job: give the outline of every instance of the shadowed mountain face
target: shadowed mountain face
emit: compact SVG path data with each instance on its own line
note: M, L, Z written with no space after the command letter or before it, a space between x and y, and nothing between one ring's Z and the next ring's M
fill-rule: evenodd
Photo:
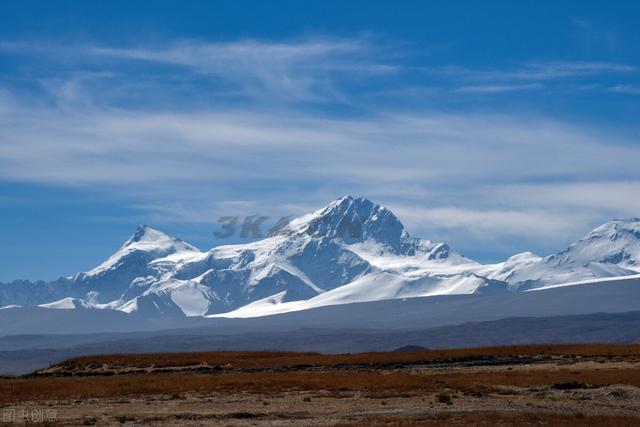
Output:
M306 234L316 238L337 239L350 244L371 241L378 243L391 252L398 254L403 254L412 248L409 247L413 242L399 220L391 211L364 198L345 197L334 202L322 210L308 221L301 221L298 226L300 230L306 228Z
M336 200L324 208L294 220L277 234L254 243L218 247L204 252L191 245L146 226L140 226L118 251L93 270L49 283L18 281L0 285L0 306L39 306L52 309L114 309L148 318L184 316L203 316L227 313L231 316L246 317L301 310L328 305L411 297L476 293L488 295L546 287L577 281L637 274L640 270L640 220L618 220L602 225L563 252L542 258L530 253L519 254L500 264L482 265L464 257L444 243L436 243L410 236L398 218L389 210L366 199L347 196Z

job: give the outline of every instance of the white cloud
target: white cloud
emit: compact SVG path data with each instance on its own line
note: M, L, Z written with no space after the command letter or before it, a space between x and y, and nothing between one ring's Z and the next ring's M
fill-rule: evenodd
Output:
M596 182L563 182L510 185L496 187L491 190L494 195L512 206L516 206L520 209L534 206L540 209L562 209L573 212L587 212L596 217L636 217L640 216L640 198L636 197L640 192L640 181L636 180L617 181L613 180Z
M620 93L636 95L640 95L640 86L625 84L620 84L614 86L610 88L610 91Z
M570 243L584 236L590 229L614 218L628 218L640 216L640 202L635 195L640 193L640 181L603 181L599 182L551 182L532 184L481 185L459 190L454 202L458 205L448 205L429 207L429 200L438 200L440 197L426 198L427 202L407 201L390 206L405 223L412 232L418 235L447 241L463 251L493 251L511 254L525 250L533 250L543 255L560 250Z
M514 77L525 79L533 79L537 80L552 79L571 77L581 77L609 73L630 73L637 70L635 67L627 64L608 62L567 61L556 61L554 62L541 62L531 63L519 70L513 72Z
M543 84L532 84L508 85L475 85L463 86L456 89L457 92L466 93L477 93L482 94L486 93L490 94L495 93L511 92L532 90L545 88Z
M467 114L449 115L427 113L399 114L378 114L356 119L316 118L305 112L288 110L279 112L211 111L177 113L127 112L106 110L74 111L24 109L1 115L0 177L50 183L102 183L109 184L162 183L168 181L244 180L259 179L282 180L334 180L338 182L364 182L374 186L383 183L419 183L450 186L503 180L523 180L553 176L580 177L635 176L640 149L621 135L601 134L595 130L546 119Z
M545 62L530 62L509 68L468 68L457 66L449 66L426 70L463 81L472 82L493 82L497 85L513 85L517 82L543 82L572 79L580 79L589 78L600 75L626 75L638 71L637 67L629 64L610 62L564 61L549 61Z
M183 112L125 111L95 108L84 110L14 107L11 101L0 115L0 180L83 186L103 192L147 213L149 221L212 223L221 215L259 214L274 217L312 211L334 198L348 193L368 197L391 207L416 235L446 240L463 249L488 243L508 253L519 246L505 243L513 239L527 239L528 245L562 241L570 237L579 238L592 224L618 216L639 216L640 206L633 195L639 194L640 186L635 180L640 149L626 136L541 117L522 117L484 114L380 113L358 118L319 118L305 111L214 111Z
M342 114L330 109L320 112L298 106L297 101L345 101L337 76L355 78L399 71L402 67L378 59L377 50L365 39L310 40L282 43L247 41L212 43L188 41L160 47L120 48L92 47L75 48L75 54L84 53L93 61L107 61L109 71L97 73L78 72L42 80L56 102L49 104L20 101L7 90L0 90L0 180L97 188L147 213L155 221L213 222L219 215L256 213L272 216L303 213L347 193L369 197L394 209L416 234L431 237L445 230L447 236L463 236L478 246L490 238L492 245L524 235L529 241L559 241L558 236L578 236L590 223L618 215L639 216L637 160L640 150L632 135L538 115L457 112L445 114L419 106L411 110L361 109L355 114ZM229 106L212 102L160 109L148 102L137 105L108 103L110 92L125 89L110 81L119 79L114 62L135 62L181 68L219 80L257 101ZM530 63L510 70L448 69L459 92L491 94L544 88L550 80L635 71L625 64L582 62ZM402 85L387 88L403 99ZM284 99L276 106L258 101ZM443 93L437 88L428 88L430 96ZM52 50L51 55L59 55L65 50ZM99 79L105 86L91 86Z
M206 76L220 84L223 91L236 90L254 99L322 102L339 100L343 95L337 82L341 79L358 79L365 75L369 77L394 73L400 69L400 65L388 63L381 58L382 49L380 45L373 46L367 37L345 39L312 38L283 42L253 40L249 39L221 42L186 40L158 45L141 45L137 47L115 47L86 45L66 46L47 46L42 44L0 43L0 52L13 54L32 55L50 62L74 63L80 66L100 66L105 69L114 70L122 69L131 74L131 61L152 63L154 67L165 66L183 67L175 72L182 75L194 73ZM78 82L77 78L70 83Z
M412 227L423 230L428 229L463 230L468 234L476 238L484 238L492 241L515 236L538 239L553 239L584 228L585 223L576 222L576 217L569 217L561 212L535 209L528 209L516 210L512 208L498 209L474 209L470 207L446 207L429 208L413 207L414 208L401 207L397 208L399 217L404 218Z

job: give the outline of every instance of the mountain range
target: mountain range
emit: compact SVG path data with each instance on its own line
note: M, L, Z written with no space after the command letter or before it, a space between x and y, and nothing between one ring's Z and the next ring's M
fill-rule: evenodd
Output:
M115 310L148 318L201 317L252 317L340 304L419 297L465 294L493 295L534 291L619 277L629 277L640 274L640 219L614 220L602 225L561 252L543 257L527 252L513 256L501 263L481 264L464 256L446 244L410 236L398 218L389 210L366 199L347 196L334 201L324 208L294 220L278 232L262 240L246 244L221 246L205 251L154 229L143 225L108 259L92 270L49 282L16 281L0 284L0 308L37 307L48 309L90 309Z

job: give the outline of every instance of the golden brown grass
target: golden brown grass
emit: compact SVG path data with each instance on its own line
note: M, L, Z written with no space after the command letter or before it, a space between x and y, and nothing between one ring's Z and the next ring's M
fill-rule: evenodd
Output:
M568 369L554 370L539 369L531 370L468 372L455 371L410 373L401 371L381 372L354 371L344 372L273 372L202 374L168 374L126 375L103 377L50 377L0 380L0 404L28 401L93 398L155 394L206 393L220 392L227 393L245 392L263 394L273 394L291 390L312 391L326 390L334 392L356 391L365 392L373 397L380 396L417 394L447 389L472 394L480 390L491 392L494 386L550 386L557 383L575 381L582 383L600 385L620 384L640 386L640 368L626 369L606 369L573 371Z
M408 363L456 360L471 358L487 358L525 356L608 357L640 358L640 345L622 345L602 344L570 345L542 345L510 346L464 349L436 350L406 353L396 352L388 352L330 355L315 353L271 352L218 352L196 353L129 354L115 355L89 356L74 358L60 364L61 369L95 369L106 365L113 368L149 368L178 367L202 365L261 369L291 367L301 365L326 366L344 364L375 364Z
M594 385L624 384L640 387L640 368L637 364L611 368L598 364L590 368L583 367L539 365L534 369L507 369L473 370L459 369L411 371L402 367L403 363L485 357L532 356L581 356L586 360L592 356L637 361L640 354L640 346L588 345L561 345L557 346L531 346L432 351L416 353L377 353L346 355L322 355L311 353L207 353L144 355L119 355L83 357L64 362L61 366L71 370L96 369L104 365L133 368L148 366L186 366L204 364L220 366L229 365L247 368L273 368L306 365L325 366L318 371L296 370L281 372L258 371L254 372L223 371L212 373L153 373L141 375L129 374L109 376L61 376L0 379L0 406L20 402L146 395L169 395L187 393L241 393L274 394L290 391L327 391L336 395L343 393L359 392L368 397L407 396L439 392L445 389L471 395L481 395L494 392L499 386L548 387L558 383L573 382ZM333 369L339 364L365 364L354 369L340 370Z
M534 425L566 427L571 426L588 426L599 427L604 426L627 427L634 427L638 425L638 418L624 415L585 415L581 413L564 414L545 412L487 411L465 412L438 413L413 417L394 417L390 416L366 418L352 422L337 424L336 427L357 426L367 426L376 427L380 426L393 427L411 427L422 426L447 427L452 425L481 426L530 426Z

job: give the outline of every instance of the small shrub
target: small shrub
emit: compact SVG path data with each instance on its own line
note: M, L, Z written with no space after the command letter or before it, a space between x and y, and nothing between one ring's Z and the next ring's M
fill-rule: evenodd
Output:
M240 419L244 419L255 418L257 415L253 413L247 412L235 412L228 415L232 418Z
M568 382L562 382L553 384L552 388L556 389L557 390L564 390L581 389L588 388L587 384L574 381L570 381Z
M627 393L623 390L614 390L610 392L607 395L614 398L623 398L627 397Z
M437 401L444 404L451 405L453 404L453 400L451 396L449 394L445 393L441 393L436 396L437 397Z

